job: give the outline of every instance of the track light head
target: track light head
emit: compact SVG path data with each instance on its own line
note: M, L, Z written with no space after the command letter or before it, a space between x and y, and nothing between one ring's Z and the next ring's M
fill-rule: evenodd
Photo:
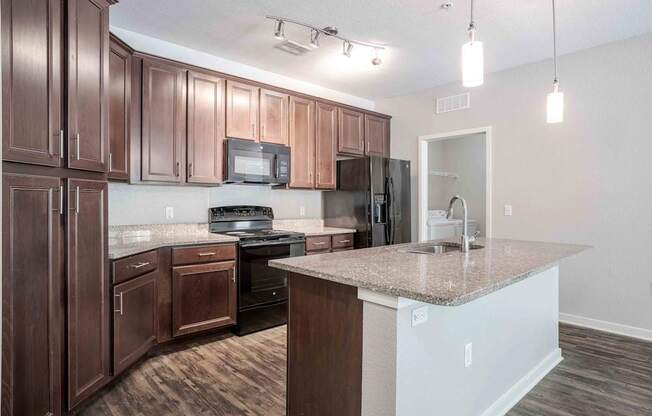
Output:
M320 46L319 41L320 32L318 30L314 29L311 30L310 45L311 47L316 49L317 48Z
M343 43L343 55L350 58L351 57L351 53L353 48L353 44L350 42L345 40Z
M382 51L376 48L374 50L374 57L371 62L374 66L377 66L382 64Z
M280 20L276 20L275 26L274 37L279 40L285 40L284 27L284 21Z

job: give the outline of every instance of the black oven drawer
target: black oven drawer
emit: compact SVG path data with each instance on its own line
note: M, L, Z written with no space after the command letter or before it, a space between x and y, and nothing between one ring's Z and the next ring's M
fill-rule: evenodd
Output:
M281 287L277 288L246 293L241 293L240 302L240 309L245 309L249 307L285 300L287 299L287 287Z

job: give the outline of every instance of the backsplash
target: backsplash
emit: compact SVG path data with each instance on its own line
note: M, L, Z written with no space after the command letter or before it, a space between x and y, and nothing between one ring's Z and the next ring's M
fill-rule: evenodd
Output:
M224 205L259 205L272 207L277 219L309 218L318 219L322 218L322 192L310 190L274 190L267 186L245 185L227 185L209 188L184 186L130 185L121 183L109 183L109 225L160 224L183 223L207 223L207 213L209 207ZM166 218L166 207L173 207L173 218Z

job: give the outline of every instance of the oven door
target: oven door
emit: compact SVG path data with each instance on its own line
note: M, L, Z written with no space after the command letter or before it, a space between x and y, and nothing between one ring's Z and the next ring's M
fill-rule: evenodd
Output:
M286 243L252 246L241 246L239 252L239 309L243 310L263 305L287 300L287 271L273 268L268 265L269 260L305 255L305 243L300 243Z

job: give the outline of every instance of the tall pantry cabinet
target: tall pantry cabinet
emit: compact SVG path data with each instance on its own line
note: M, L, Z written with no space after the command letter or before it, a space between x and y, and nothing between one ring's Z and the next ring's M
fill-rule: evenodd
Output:
M60 415L73 408L109 381L109 294L107 254L107 227L108 111L109 51L108 12L113 0L0 0L2 24L2 134L3 140L2 227L3 231L2 294L2 416L16 415L25 416Z

